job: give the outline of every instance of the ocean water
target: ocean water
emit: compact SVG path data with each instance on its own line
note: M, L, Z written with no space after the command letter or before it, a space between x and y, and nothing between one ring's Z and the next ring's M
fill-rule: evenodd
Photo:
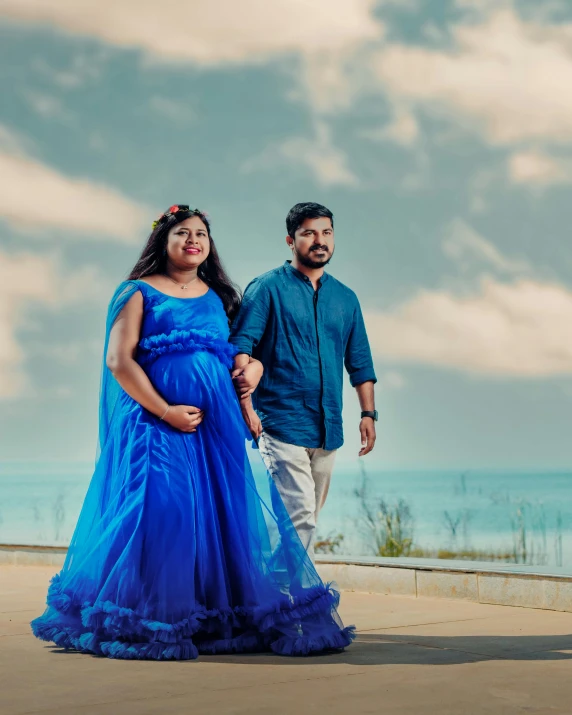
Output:
M374 515L379 515L381 499L394 511L399 501L403 500L411 515L410 533L415 546L425 549L470 550L511 553L516 549L520 562L541 565L564 566L572 572L572 472L486 470L443 470L409 471L370 470L364 475L357 465L348 467L334 475L331 496L320 518L319 531L322 538L340 533L344 535L340 552L352 555L375 554L375 547L364 519L363 501ZM354 492L363 486L365 477L366 499L362 500ZM527 556L522 559L524 546Z
M572 472L479 470L396 471L369 468L366 475L357 463L337 465L326 505L320 517L318 532L321 537L344 535L337 553L353 556L375 554L374 539L364 520L364 502L376 520L380 512L379 502L384 499L391 511L401 499L411 515L407 533L416 546L426 549L471 549L512 552L516 543L521 554L524 539L527 555L525 563L565 566L572 574ZM91 477L93 465L86 462L76 463L0 462L0 543L38 545L68 545ZM355 494L366 478L366 499L359 499Z

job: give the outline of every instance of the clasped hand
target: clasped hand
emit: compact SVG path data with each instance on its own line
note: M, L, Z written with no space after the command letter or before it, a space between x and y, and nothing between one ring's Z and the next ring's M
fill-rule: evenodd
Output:
M174 405L169 408L163 420L176 429L187 433L196 432L197 428L204 418L204 411L194 406L182 405Z
M252 358L247 365L234 369L231 374L236 392L241 400L245 400L251 396L257 387L263 375L263 367L261 362Z

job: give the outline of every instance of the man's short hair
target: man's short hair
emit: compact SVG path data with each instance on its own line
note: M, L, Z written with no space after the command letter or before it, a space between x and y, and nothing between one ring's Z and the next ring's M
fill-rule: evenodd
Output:
M286 218L286 226L288 235L293 238L298 229L306 219L309 219L325 217L331 219L332 229L334 225L334 218L332 212L326 207L320 204L311 202L305 202L297 204L291 208Z

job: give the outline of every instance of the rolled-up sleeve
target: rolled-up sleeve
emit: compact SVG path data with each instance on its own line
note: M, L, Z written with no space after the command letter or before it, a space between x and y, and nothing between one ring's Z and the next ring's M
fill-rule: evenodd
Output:
M230 342L241 353L251 355L260 341L266 328L270 312L270 298L268 290L262 281L254 280L247 286L239 312L231 328Z
M346 348L345 355L345 366L350 378L351 385L355 387L365 382L371 381L375 383L377 380L374 369L372 356L361 308L356 298L356 305L354 313L352 326Z

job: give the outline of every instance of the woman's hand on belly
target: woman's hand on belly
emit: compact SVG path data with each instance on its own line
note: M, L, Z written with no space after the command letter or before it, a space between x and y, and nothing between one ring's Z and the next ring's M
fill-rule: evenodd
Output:
M174 405L169 407L167 412L163 419L167 423L174 428L180 431L190 433L195 432L202 421L204 417L204 412L197 407L185 405Z

